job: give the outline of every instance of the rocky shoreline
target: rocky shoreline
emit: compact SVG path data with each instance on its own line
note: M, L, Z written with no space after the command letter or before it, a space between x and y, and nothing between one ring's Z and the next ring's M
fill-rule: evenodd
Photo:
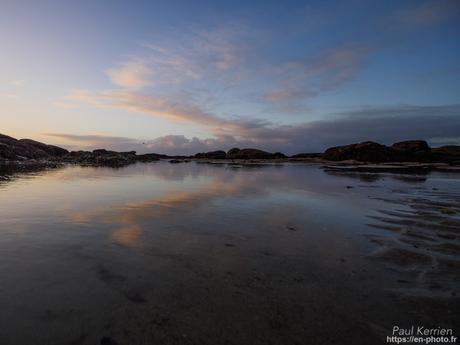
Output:
M280 152L272 153L252 148L233 148L226 152L222 150L198 153L191 156L170 156L156 153L138 154L134 151L118 152L101 149L90 151L69 151L63 148L46 144L29 139L19 139L0 134L0 166L16 166L23 170L36 166L49 168L64 164L75 164L85 166L97 166L120 167L140 162L152 162L162 160L167 160L171 163L177 163L188 162L192 160L214 164L226 164L241 165L291 162L302 162L323 164L326 170L357 172L427 173L433 170L440 170L452 172L460 172L460 146L446 146L435 148L430 148L426 141L418 140L404 141L388 146L369 141L360 143L329 148L322 153L302 153L288 156Z

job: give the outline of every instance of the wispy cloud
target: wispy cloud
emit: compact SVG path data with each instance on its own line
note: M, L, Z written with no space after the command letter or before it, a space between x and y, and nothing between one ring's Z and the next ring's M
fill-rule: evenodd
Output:
M187 121L208 126L219 126L231 123L213 114L208 112L200 106L183 99L175 99L170 96L161 96L149 95L122 89L120 90L92 91L86 90L75 90L69 97L69 99L75 100L87 103L99 108L106 108L121 109L126 111L147 114L161 117L175 121Z
M138 59L133 59L123 63L119 66L109 69L107 73L113 83L121 87L128 88L141 88L150 85L151 82L150 79L152 75L152 71L149 67L146 62Z
M302 101L316 96L323 92L333 90L356 77L363 67L371 51L369 47L357 44L355 45L347 45L330 49L314 56L299 60L290 61L275 70L275 88L261 96L263 100L273 104L280 103L289 103Z
M103 90L74 90L65 103L70 100L87 103L99 108L121 109L127 111L159 116L174 121L186 121L212 128L214 134L228 134L230 130L235 137L246 136L245 133L252 128L268 125L267 121L255 117L247 118L226 115L207 101L217 95L230 99L239 104L249 101L256 105L262 103L259 114L268 106L290 111L306 110L303 101L340 86L356 76L367 60L370 50L365 46L355 44L333 48L306 58L287 58L283 64L270 65L269 61L260 56L261 52L254 49L260 43L248 44L255 41L256 34L250 30L243 30L237 26L230 29L192 33L175 41L175 45L144 44L145 51L143 56L135 57L107 71L112 81L118 88ZM242 86L236 95L227 90L234 85ZM247 95L241 95L242 90L246 90ZM271 80L269 84L262 80ZM255 89L248 86L257 85Z
M217 95L232 99L240 104L247 102L259 102L260 112L265 111L267 105L287 111L305 109L300 104L306 100L337 88L356 77L365 64L371 51L367 46L358 44L349 44L327 49L306 57L286 56L282 62L272 62L265 58L262 46L266 43L265 34L247 27L231 26L229 28L204 31L196 31L183 35L169 37L167 41L175 43L143 43L144 52L106 71L117 90L74 91L73 98L89 102L100 107L116 107L129 108L133 111L146 111L150 114L167 113L173 118L185 118L183 110L178 117L176 109L184 101L176 102L186 94L195 100L209 99ZM197 102L188 102L192 112L197 119ZM206 115L199 118L213 121L206 110ZM238 92L234 94L228 90L238 86ZM205 108L202 103L198 107ZM119 102L113 102L117 97Z
M238 71L246 67L245 63L251 51L255 49L257 44L251 41L251 37L254 33L250 27L233 24L211 30L191 30L186 34L172 34L163 42L147 43L141 44L146 50L140 59L151 68L154 74L152 79L155 85L171 85L184 84L208 78L228 82L242 74Z
M90 135L78 135L74 134L56 133L44 133L44 135L62 138L70 141L81 142L92 145L99 144L109 143L117 141L128 142L138 142L138 140L124 137L115 136L97 135L98 134Z
M142 144L138 139L129 138L117 136L110 136L98 134L86 134L82 135L65 133L45 133L42 135L60 139L62 141L62 145L73 150L82 150L80 149L89 150L103 148L121 151L136 149L136 150L143 149Z
M402 28L414 30L424 27L432 26L459 15L460 13L460 3L456 0L444 0L440 1L433 0L425 2L417 2L417 5L409 7L399 11L397 11L391 19L392 24L396 26L396 28Z

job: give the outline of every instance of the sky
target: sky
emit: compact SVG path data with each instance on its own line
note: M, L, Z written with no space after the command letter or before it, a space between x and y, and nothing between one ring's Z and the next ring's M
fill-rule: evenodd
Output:
M329 147L370 140L386 144L408 139L425 139L433 146L460 144L460 0L414 1L237 1L134 1L102 0L84 1L0 0L0 133L19 138L30 138L74 150L101 148L173 154L185 154L237 147L251 147L288 153L319 152Z

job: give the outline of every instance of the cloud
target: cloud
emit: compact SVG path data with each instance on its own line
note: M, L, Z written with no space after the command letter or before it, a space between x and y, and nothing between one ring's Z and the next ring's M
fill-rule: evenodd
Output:
M452 17L460 15L460 3L456 0L444 0L442 1L430 1L419 4L413 7L407 8L397 12L391 19L392 24L399 28L416 29L430 26L438 24Z
M141 88L147 86L151 84L150 78L152 74L152 71L149 67L146 62L136 59L131 60L123 63L119 66L115 68L112 68L107 71L107 75L109 76L113 83L119 86L126 88Z
M224 117L214 113L209 105L202 101L197 102L186 93L177 93L169 94L154 90L139 91L123 88L119 89L95 91L87 90L76 90L68 97L72 100L87 103L99 108L110 108L162 117L174 121L184 121L202 125L211 129L213 134L231 134L235 137L246 140L256 128L270 127L270 122L259 118ZM335 89L344 83L354 78L367 59L370 49L364 46L356 45L350 45L332 49L323 54L310 59L289 62L279 67L273 72L277 88L258 98L273 105L280 104L286 109L295 110L305 109L298 106L298 102L315 96L323 92ZM163 63L171 64L176 68L185 68L183 64L166 59ZM167 54L163 48L157 47L149 47L163 54ZM190 69L188 73L193 73L194 69Z
M215 138L199 139L195 137L191 138L187 138L183 135L169 135L161 136L151 140L142 140L131 138L93 134L94 135L83 135L63 133L44 133L43 135L61 139L65 146L73 150L92 150L102 148L119 151L129 151L133 150L139 153L149 153L154 152L173 155L181 154L190 155L200 152L209 151L219 147L232 147L243 143L230 136L216 136Z
M146 142L146 146L152 151L165 153L170 155L179 154L192 155L199 152L205 152L219 149L223 149L227 150L232 147L244 145L244 143L231 136L223 135L214 138L200 139L195 137L191 138L187 138L183 135L166 135Z
M312 58L310 57L302 60L290 61L286 63L276 70L275 75L276 81L274 89L262 95L262 100L272 103L293 102L297 102L317 96L321 93L336 89L345 83L355 78L366 62L371 51L369 47L355 44L357 45L347 45L330 49Z
M288 56L277 62L271 61L264 52L267 45L266 34L249 27L241 25L228 25L212 30L202 31L192 30L185 34L174 34L154 43L143 43L143 52L106 71L111 81L119 89L109 90L76 90L71 97L75 100L85 101L99 107L120 108L131 111L153 113L167 113L169 118L182 119L186 118L182 105L186 104L195 117L215 122L204 104L203 100L215 99L218 103L224 98L241 104L245 102L257 103L260 108L258 112L265 112L267 107L286 112L305 110L304 102L323 93L337 88L356 77L365 64L371 51L367 46L358 44L347 44L327 49L306 57ZM184 95L193 100L184 102ZM199 112L205 116L197 116ZM177 110L181 113L178 117Z
M392 107L369 107L335 114L335 119L308 122L292 125L277 126L268 122L262 122L258 124L250 123L245 126L243 122L236 122L240 130L237 136L219 133L214 134L214 137L205 139L193 138L188 138L182 135L168 135L149 140L141 141L129 138L91 135L48 134L58 137L79 142L86 147L89 145L121 150L135 150L139 152L154 152L170 154L193 154L199 152L221 149L227 150L233 147L255 147L270 151L280 151L290 154L302 152L320 152L329 147L370 140L386 144L409 139L424 139L436 146L444 142L439 138L450 138L448 142L452 144L460 144L458 137L460 130L460 105L438 106L417 106L404 105Z
M205 78L213 78L227 83L241 75L239 71L245 67L249 54L257 45L250 39L253 34L253 30L245 26L233 24L220 27L213 30L190 30L185 34L171 34L165 41L141 44L146 49L139 59L149 66L154 75L153 81L154 85L175 85L199 81Z
M122 89L122 90L91 91L89 90L76 90L67 98L87 103L99 108L106 108L121 109L126 111L147 114L161 117L175 121L187 121L201 124L209 126L218 126L226 124L228 121L208 112L200 106L183 99L183 97L176 99L170 96L165 96L149 95Z
M254 118L250 119L234 116L231 118L224 118L215 114L201 105L195 103L186 96L177 97L149 95L127 90L111 90L95 92L87 90L77 90L68 98L87 103L99 108L108 108L119 109L131 112L161 117L174 121L188 122L202 125L208 128L216 135L223 135L231 133L235 136L246 136L246 132L262 127L270 125L270 121Z
M83 135L64 133L44 133L44 135L60 139L63 143L62 146L72 150L91 150L100 148L104 148L112 150L121 151L139 150L144 148L141 142L137 139L115 136L109 136L96 134L90 135L87 134Z
M129 138L123 137L114 136L96 135L79 135L75 134L53 133L44 133L44 135L62 138L70 141L81 142L91 145L100 144L110 143L116 141L121 142L119 141L126 142L136 142L137 140Z
M386 144L390 144L398 141L412 139L423 139L431 142L431 139L442 137L456 137L460 130L460 105L440 106L417 106L404 105L391 107L370 107L336 114L334 119L311 122L295 127L287 127L281 131L281 136L291 138L285 146L287 151L321 151L328 147L369 140L375 141ZM260 131L260 136L270 136L270 131Z

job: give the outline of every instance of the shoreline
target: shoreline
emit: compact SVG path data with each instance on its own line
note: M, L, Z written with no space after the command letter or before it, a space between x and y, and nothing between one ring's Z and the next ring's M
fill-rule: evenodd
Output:
M37 169L48 169L57 168L68 165L72 165L86 167L106 167L119 168L138 163L167 162L171 164L184 164L192 162L199 164L230 165L236 168L242 166L280 165L288 163L315 165L320 165L323 170L338 173L342 172L347 173L353 172L362 173L384 173L407 174L427 174L433 171L456 173L460 173L460 165L444 163L401 162L373 163L352 160L344 161L333 161L317 158L291 158L259 159L213 159L189 157L187 158L162 158L148 161L138 160L131 161L124 164L108 164L105 162L70 162L66 160L52 159L0 160L0 170L27 171Z

